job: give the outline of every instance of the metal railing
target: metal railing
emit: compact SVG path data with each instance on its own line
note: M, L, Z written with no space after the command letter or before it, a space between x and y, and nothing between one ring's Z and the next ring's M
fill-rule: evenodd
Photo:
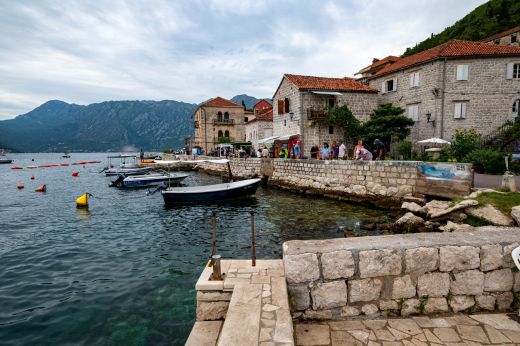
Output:
M234 125L234 119L220 119L216 118L213 120L213 124L218 125Z
M330 109L320 109L312 107L307 109L307 119L310 120L325 120L329 115L331 111Z

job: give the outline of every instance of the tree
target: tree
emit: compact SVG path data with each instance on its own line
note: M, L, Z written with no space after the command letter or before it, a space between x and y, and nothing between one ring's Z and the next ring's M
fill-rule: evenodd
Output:
M247 110L247 108L244 100L241 101L243 102L241 102L244 109L245 110Z
M415 122L411 119L402 115L405 110L399 107L395 107L390 103L381 105L370 115L370 119L361 126L361 132L363 140L367 143L371 144L375 139L379 139L388 147L391 141L392 136L397 136L402 140L409 136L410 132L410 128Z
M359 120L355 117L346 105L336 107L329 115L328 120L330 124L336 125L344 129L344 137L345 143L353 143L357 138L359 134L359 130L361 125Z

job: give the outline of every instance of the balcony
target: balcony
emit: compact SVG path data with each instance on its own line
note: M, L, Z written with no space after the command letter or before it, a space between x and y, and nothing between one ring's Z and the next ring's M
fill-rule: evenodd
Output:
M310 120L326 120L330 114L331 110L327 109L307 108L307 119Z
M213 125L234 125L234 119L221 119L215 118L213 121Z

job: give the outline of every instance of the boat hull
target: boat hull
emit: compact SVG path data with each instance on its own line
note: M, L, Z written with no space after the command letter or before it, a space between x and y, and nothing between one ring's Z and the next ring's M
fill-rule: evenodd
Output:
M177 175L169 177L161 176L163 177L149 178L145 177L142 179L124 179L121 185L125 188L143 188L157 186L164 184L171 184L178 183L185 179L189 175Z
M9 164L13 162L13 160L12 159L0 158L0 164Z
M113 169L109 169L105 170L105 175L108 176L114 176L123 175L127 176L132 175L138 175L145 174L151 171L151 168L111 168Z
M233 188L211 191L180 192L165 190L161 192L165 203L166 204L186 203L193 202L211 202L244 197L254 195L261 180L259 179L251 179L252 181L250 184Z

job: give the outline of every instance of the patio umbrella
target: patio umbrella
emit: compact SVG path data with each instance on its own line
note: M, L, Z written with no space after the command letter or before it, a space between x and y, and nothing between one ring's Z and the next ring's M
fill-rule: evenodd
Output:
M434 138L436 137L432 138L431 138L423 140L416 142L419 144L445 144L450 145L452 144L448 141L438 138Z

